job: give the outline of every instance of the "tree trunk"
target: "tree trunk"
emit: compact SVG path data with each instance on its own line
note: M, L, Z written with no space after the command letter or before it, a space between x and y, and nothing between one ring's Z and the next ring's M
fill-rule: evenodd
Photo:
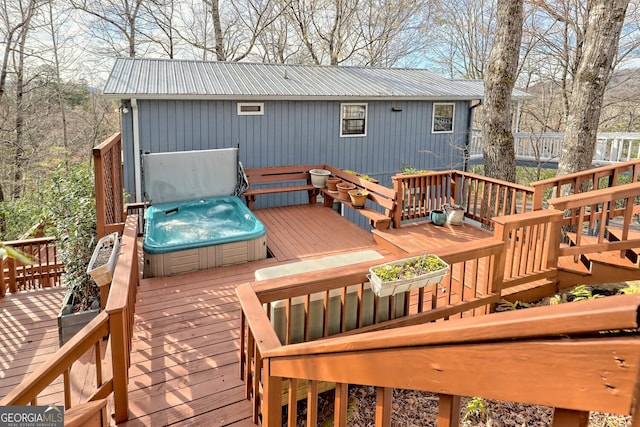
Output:
M17 199L21 196L24 185L23 180L23 173L26 161L24 146L24 121L25 115L24 98L23 98L25 86L24 85L24 71L25 47L28 31L25 29L21 34L18 52L18 62L15 67L16 91L15 135L14 172L13 199Z
M583 48L580 60L572 86L572 91L562 151L558 166L557 175L563 175L585 170L591 167L597 136L597 132L605 88L611 75L612 66L617 53L620 34L629 0L593 0L588 3L588 19Z
M486 176L511 182L515 182L516 175L514 145L514 141L511 126L512 108L511 95L514 87L517 71L523 24L523 0L498 0L497 20L496 33L485 74L484 122L482 127L484 162L484 171Z
M226 56L224 46L224 40L221 26L221 22L219 6L219 0L212 0L211 5L211 10L214 30L215 38L215 45L216 59L219 61L226 61Z

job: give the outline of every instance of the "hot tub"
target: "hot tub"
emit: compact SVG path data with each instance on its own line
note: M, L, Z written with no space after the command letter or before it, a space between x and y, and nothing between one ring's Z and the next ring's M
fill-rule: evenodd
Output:
M145 255L145 277L165 276L185 272L234 264L263 259L267 257L266 229L237 196L224 196L181 202L173 202L154 205L148 208L145 214L146 221L143 247Z

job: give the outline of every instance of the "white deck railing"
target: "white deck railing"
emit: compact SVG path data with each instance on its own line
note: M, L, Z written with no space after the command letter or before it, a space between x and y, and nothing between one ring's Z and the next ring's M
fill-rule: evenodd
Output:
M563 133L514 133L514 147L517 161L538 163L542 165L549 163L557 164L562 150ZM632 160L640 157L640 133L598 133L596 147L593 159L593 165L598 166ZM469 149L470 159L475 160L482 158L482 136L480 131L473 131Z

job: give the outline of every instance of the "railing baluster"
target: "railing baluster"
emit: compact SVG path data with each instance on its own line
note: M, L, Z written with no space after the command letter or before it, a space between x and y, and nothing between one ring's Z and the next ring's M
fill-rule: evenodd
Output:
M288 399L288 414L287 412L288 426L291 427L297 427L297 401L298 381L294 378L289 378Z
M71 365L64 370L63 375L63 383L64 391L63 389L64 397L64 403L65 409L71 408L71 390L70 373Z
M317 426L318 395L318 382L315 380L308 380L307 401L307 426Z
M456 396L441 394L439 397L439 403L437 421L436 423L438 427L451 427L459 425L460 409L460 396Z
M375 423L376 427L389 427L391 424L391 419L392 409L391 405L392 401L393 389L388 387L376 387L376 419Z
M334 414L334 427L346 427L346 423L348 404L348 384L344 383L336 383L335 395Z

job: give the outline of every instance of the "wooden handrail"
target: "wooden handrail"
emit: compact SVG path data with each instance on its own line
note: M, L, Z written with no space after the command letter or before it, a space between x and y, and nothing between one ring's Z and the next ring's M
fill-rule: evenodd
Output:
M42 364L4 397L0 402L0 406L28 405L36 400L38 394L61 375L66 374L71 365L80 357L97 343L101 342L103 337L109 332L108 324L109 318L106 312L101 312L57 351L48 358L47 362Z
M640 159L604 166L575 173L556 177L535 182L531 184L535 191L533 201L533 205L534 209L541 209L543 205L544 194L545 190L556 188L551 197L560 197L562 187L571 185L574 189L573 192L580 192L580 185L584 182L591 183L592 190L596 190L600 188L601 178L609 178L605 187L610 187L619 185L619 177L626 173L631 172L631 182L638 182L640 179Z
M264 352L263 357L283 357L326 354L370 350L376 350L415 346L468 344L506 340L520 340L554 336L559 337L589 334L596 332L629 329L637 329L640 325L638 317L640 306L640 295L619 295L605 298L551 306L534 307L524 310L495 313L488 316L470 317L451 322L432 323L363 334L357 336L339 337L277 347Z
M609 298L507 312L450 322L441 322L347 336L332 337L322 340L278 347L262 352L260 362L264 372L264 394L266 401L262 404L263 425L279 426L281 422L279 391L284 378L295 384L300 380L336 382L336 408L340 405L340 394L350 383L376 386L379 400L387 388L401 388L441 393L440 420L449 426L459 409L456 396L472 395L490 399L507 400L556 407L554 425L561 425L566 416L584 418L590 410L638 416L640 365L640 338L615 331L639 328L640 295L624 295ZM383 405L376 408L376 418L389 420L390 408ZM336 410L336 424L344 425L347 410ZM317 399L317 394L310 391L308 400Z

